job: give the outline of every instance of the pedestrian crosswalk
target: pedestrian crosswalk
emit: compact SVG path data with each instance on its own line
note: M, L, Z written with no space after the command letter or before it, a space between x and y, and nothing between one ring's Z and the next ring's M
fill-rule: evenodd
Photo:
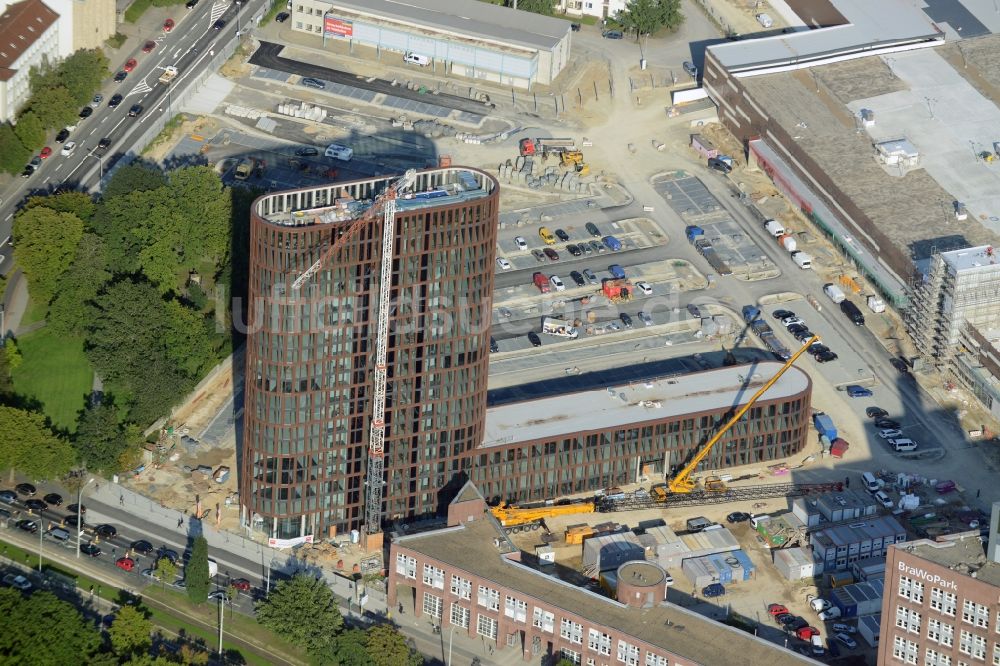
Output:
M210 22L214 22L220 18L226 11L230 5L228 2L217 2L213 4L210 16Z

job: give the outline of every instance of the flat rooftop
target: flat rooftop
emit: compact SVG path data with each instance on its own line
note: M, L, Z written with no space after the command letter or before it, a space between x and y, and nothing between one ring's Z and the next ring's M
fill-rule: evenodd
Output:
M552 50L570 31L570 21L531 13L473 0L421 0L417 2L398 2L394 0L330 0L329 6L361 14L368 14L385 20L403 23L411 26L451 32L470 37L538 50Z
M507 539L494 519L485 514L483 518L455 527L396 539L397 544L494 582L498 586L511 589L584 618L596 627L608 626L695 663L711 666L730 664L768 664L772 666L815 663L811 660L779 646L668 603L649 608L631 608L605 597L564 582L514 560L494 545L494 538Z
M960 272L991 268L995 270L1000 269L1000 251L992 246L979 246L979 247L957 250L941 253L941 257L951 270L955 272Z
M961 575L970 576L974 572L976 578L994 586L1000 587L1000 563L988 560L985 554L983 545L976 530L960 537L942 541L934 541L927 539L917 540L896 546L921 558L949 569Z
M487 410L484 447L507 444L512 442L556 438L572 433L607 429L695 413L722 412L745 402L765 383L781 369L782 363L767 361L758 364L727 367L675 377L612 385L599 389L565 394L493 407ZM763 396L762 401L789 398L810 388L809 375L792 366Z
M839 525L814 532L811 538L824 546L845 546L858 543L870 539L878 539L898 535L907 532L893 516L883 516L881 517L869 517L859 518L857 522L849 525Z
M898 63L911 55L937 57L941 49L894 55L885 59L876 56L814 67L808 71L792 71L741 79L748 94L792 139L860 210L871 219L874 225L899 252L915 261L941 251L996 242L997 236L991 234L971 210L967 220L959 223L954 219L953 204L957 197L944 188L926 168L913 169L901 176L890 174L875 160L873 144L875 140L866 130L859 130L856 116L848 106L859 107L854 101L888 95L908 88L906 81L894 72ZM959 156L947 125L941 122L934 124L937 134L910 135L894 124L893 115L900 110L887 105L875 114L876 128L891 127L896 139L903 135L919 147L923 166L933 161L932 153L936 150L951 156ZM961 114L962 105L942 96L936 100L935 112L948 105ZM865 237L860 229L850 235L869 247L878 250L878 242ZM961 156L974 161L967 143ZM1000 50L1000 38L988 37L995 45ZM952 68L949 75L957 79L961 75ZM901 279L908 280L909 274L898 273ZM922 114L929 116L925 102Z
M751 38L708 47L720 63L737 76L751 76L775 67L806 66L809 62L854 53L861 54L875 50L909 46L915 43L943 40L944 35L921 10L906 0L830 0L830 4L848 23L758 38Z

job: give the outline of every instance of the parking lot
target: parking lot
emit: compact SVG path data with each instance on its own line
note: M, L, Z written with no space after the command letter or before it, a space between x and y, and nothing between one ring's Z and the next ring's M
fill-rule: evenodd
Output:
M756 279L775 277L781 273L768 256L730 215L718 200L697 177L683 175L667 175L654 180L653 186L686 225L696 225L703 229L706 237L720 257L736 275L741 275Z

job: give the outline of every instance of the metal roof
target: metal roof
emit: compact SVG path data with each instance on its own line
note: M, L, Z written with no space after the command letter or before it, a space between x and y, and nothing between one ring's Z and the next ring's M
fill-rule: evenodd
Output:
M944 35L919 8L906 0L831 0L831 4L848 20L847 24L775 35L756 39L752 38L710 46L709 49L722 65L734 73L743 71L748 75L758 68L764 73L770 68L816 60L856 51L866 52L875 49L931 40L944 40Z
M563 437L572 433L592 431L693 414L723 412L748 400L762 385L779 371L783 364L775 362L763 362L753 365L742 365L689 374L682 377L639 382L497 406L487 410L484 446L504 445L512 442ZM760 398L762 402L790 398L809 389L810 379L802 370L792 367ZM752 370L752 375L746 385L747 376Z
M454 32L476 38L540 50L552 50L570 31L570 22L562 19L530 13L474 0L422 0L418 3L399 2L392 0L330 0L330 8L337 8L386 20L400 22L413 26Z
M954 273L977 269L1000 270L1000 251L992 246L983 246L968 248L941 253L942 259Z

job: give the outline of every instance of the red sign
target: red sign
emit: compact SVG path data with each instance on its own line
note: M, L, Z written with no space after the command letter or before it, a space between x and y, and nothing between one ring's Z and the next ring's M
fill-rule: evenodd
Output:
M324 21L324 27L326 35L342 37L353 37L353 22L350 21L327 17Z

